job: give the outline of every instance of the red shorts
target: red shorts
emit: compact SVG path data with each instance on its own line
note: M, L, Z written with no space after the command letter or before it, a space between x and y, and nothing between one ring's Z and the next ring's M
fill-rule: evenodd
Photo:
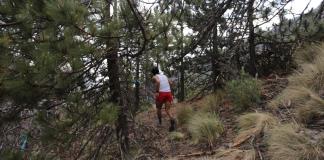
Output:
M159 94L156 98L156 103L158 103L162 104L166 102L171 102L173 101L173 97L171 93L172 92L159 92Z

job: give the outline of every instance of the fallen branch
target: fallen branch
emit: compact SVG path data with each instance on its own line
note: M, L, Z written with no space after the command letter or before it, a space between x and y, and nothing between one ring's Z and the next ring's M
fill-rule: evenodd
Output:
M216 153L216 150L214 150L212 151L198 152L189 154L179 155L176 157L188 157L199 156L208 155L212 155Z

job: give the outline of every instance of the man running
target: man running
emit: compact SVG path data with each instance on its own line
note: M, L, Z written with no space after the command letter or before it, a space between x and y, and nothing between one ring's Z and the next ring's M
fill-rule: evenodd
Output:
M173 100L173 99L171 91L170 82L166 76L162 74L160 74L158 67L154 67L151 71L153 75L153 77L152 79L155 84L155 95L156 101L157 115L159 122L160 126L162 123L162 107L164 103L165 105L165 109L166 113L170 120L170 126L169 130L170 132L175 130L176 126L176 122L172 115L171 116L170 110Z

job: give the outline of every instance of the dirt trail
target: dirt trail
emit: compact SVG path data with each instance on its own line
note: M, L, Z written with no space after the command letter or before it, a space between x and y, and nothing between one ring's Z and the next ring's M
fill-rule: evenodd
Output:
M187 155L210 151L209 147L205 144L193 144L190 138L188 133L184 127L180 126L177 127L177 131L185 134L185 138L180 141L172 141L168 138L170 133L168 130L170 123L164 111L163 112L162 126L158 126L158 123L156 115L156 109L152 107L147 111L140 114L136 118L140 124L152 129L156 133L153 133L154 138L149 143L154 146L160 149L161 159L189 159L191 158L184 155ZM234 123L235 117L229 118L232 114L230 110L224 109L221 114L221 118L224 124L226 132L219 139L214 145L213 149L224 148L228 148L234 135ZM176 116L177 109L181 107L199 107L199 101L194 102L188 102L175 104L171 109L171 113ZM198 157L190 157L195 159ZM148 134L147 132L143 134Z
M178 125L177 131L184 133L185 137L182 141L171 141L169 138L170 131L169 133L168 130L170 123L163 109L163 113L162 126L158 126L158 123L156 115L156 109L153 107L146 111L141 113L137 115L136 120L141 126L145 126L146 129L142 130L143 133L139 133L148 140L143 144L155 151L155 157L152 159L176 159L180 160L197 159L213 159L211 154L209 157L208 153L211 149L205 144L193 144L188 133L184 127ZM223 123L225 128L225 132L215 143L212 150L229 149L237 132L236 123L236 118L240 115L233 111L233 107L229 104L222 106L219 114L220 118ZM287 80L276 77L270 77L270 80L262 80L264 81L262 89L263 101L259 106L255 108L251 108L248 112L265 112L269 111L265 106L266 103L277 95L287 84ZM176 115L177 109L181 107L192 107L197 111L202 105L203 101L197 100L192 102L176 103L171 109L171 114ZM203 153L201 156L197 153ZM239 147L244 149L244 146ZM195 154L198 154L196 157Z

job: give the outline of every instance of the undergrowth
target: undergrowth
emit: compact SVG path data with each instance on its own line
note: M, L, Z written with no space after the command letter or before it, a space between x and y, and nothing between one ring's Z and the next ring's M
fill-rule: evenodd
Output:
M256 79L250 76L242 70L239 78L235 80L232 80L226 83L226 89L225 89L230 99L234 104L238 111L243 111L253 106L259 102L260 102L261 98L261 86L260 82Z

